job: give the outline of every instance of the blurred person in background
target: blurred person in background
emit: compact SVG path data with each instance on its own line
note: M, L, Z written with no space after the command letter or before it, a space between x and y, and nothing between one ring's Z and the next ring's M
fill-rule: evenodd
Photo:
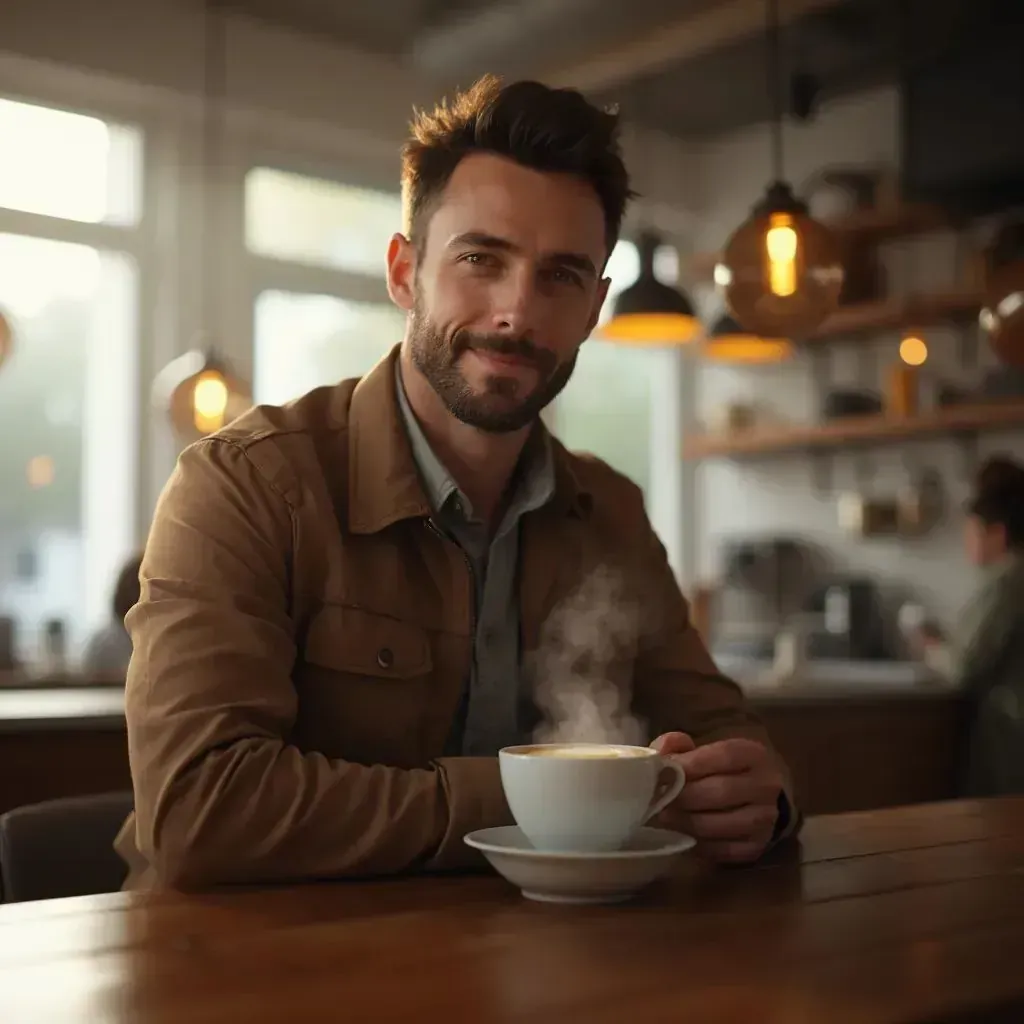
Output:
M965 609L950 645L955 681L968 693L971 703L971 722L963 781L964 795L986 796L1024 792L1024 465L1005 457L993 457L981 469L967 510L965 543L970 560L983 571L983 584Z
M128 612L138 601L140 596L139 574L142 561L142 554L136 554L126 562L119 572L111 600L111 620L94 634L87 643L82 662L83 675L106 678L126 676L132 653L132 641L123 622Z

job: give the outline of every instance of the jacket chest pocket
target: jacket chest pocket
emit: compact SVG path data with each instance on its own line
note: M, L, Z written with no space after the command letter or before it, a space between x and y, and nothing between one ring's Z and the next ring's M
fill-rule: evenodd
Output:
M365 764L385 764L408 768L421 763L429 722L433 661L429 633L420 626L353 607L334 605L322 607L310 623L295 676L300 697L297 727L301 744L326 755Z

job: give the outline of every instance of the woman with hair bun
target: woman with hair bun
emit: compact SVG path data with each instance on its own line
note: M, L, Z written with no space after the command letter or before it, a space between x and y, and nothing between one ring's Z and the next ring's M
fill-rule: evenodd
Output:
M965 538L968 555L983 572L986 580L963 614L952 648L956 680L971 697L972 717L963 782L964 795L985 796L1024 792L1024 466L1009 457L993 457L982 467L968 505Z

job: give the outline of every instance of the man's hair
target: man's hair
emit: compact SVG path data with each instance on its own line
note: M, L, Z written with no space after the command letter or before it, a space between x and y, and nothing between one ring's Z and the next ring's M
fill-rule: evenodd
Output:
M618 239L626 203L633 197L619 142L619 117L616 111L598 109L576 90L551 88L535 81L520 81L503 86L498 78L488 74L450 100L442 100L432 111L416 111L402 155L402 188L406 230L412 240L422 245L425 223L461 159L478 151L496 154L538 171L571 174L588 182L596 191L604 211L608 253Z
M1024 548L1024 466L1011 458L1004 456L993 456L983 465L977 477L974 495L968 506L970 512L988 525L1001 525L1005 529L1007 545L1013 548Z

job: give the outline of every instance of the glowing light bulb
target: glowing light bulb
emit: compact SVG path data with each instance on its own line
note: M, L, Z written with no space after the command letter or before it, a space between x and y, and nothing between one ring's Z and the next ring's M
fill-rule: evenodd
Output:
M773 213L770 218L768 231L766 233L765 242L768 261L768 283L770 291L776 296L785 297L791 296L797 291L797 256L799 241L796 231L793 226L793 217L787 213Z
M907 335L901 342L899 351L900 357L907 366L921 366L926 362L929 354L927 344L921 337L914 335Z
M205 371L197 378L193 392L193 400L194 422L197 430L205 435L221 429L224 425L229 396L229 391L222 375L217 371Z

